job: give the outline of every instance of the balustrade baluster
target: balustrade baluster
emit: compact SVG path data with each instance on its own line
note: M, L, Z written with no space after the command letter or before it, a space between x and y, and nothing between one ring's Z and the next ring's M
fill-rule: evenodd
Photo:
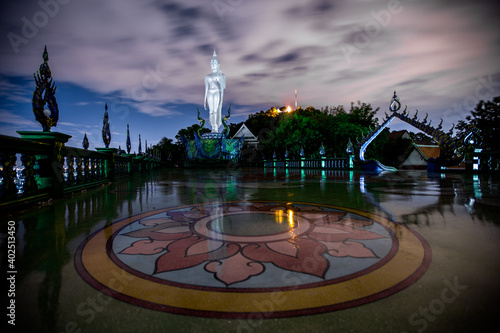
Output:
M70 156L72 155L66 157L67 169L67 174L68 174L66 182L67 185L71 185L75 184L75 175L74 160L74 156Z
M101 179L100 166L100 159L98 158L94 158L95 171L94 172L94 180L96 180L97 181Z
M24 168L22 172L24 178L23 191L23 195L29 195L34 193L38 190L38 186L36 180L36 169L35 171L36 159L34 155L28 154L21 154L21 161Z
M16 196L18 191L15 184L16 170L14 169L16 162L17 158L15 154L7 153L0 153L0 164L2 165L2 169L0 171L0 177L2 177L2 183L0 187L0 191L2 195L7 198L11 198Z
M82 169L82 158L78 156L75 157L76 163L76 178L75 180L77 184L80 184L84 182L83 178Z
M68 171L67 164L68 158L67 156L63 156L62 159L62 177L64 184L67 184L68 175Z
M89 158L90 162L90 180L93 181L97 180L95 172L96 172L96 159L94 158Z
M96 158L95 163L96 161L96 180L101 180L105 177L103 177L103 172L102 159L100 158Z
M89 158L85 157L83 159L82 157L83 163L83 171L84 169L83 176L83 182L85 183L89 181Z

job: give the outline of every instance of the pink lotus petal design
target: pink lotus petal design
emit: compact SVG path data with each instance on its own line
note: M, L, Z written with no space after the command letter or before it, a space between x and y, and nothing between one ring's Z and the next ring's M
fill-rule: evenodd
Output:
M216 278L228 285L246 280L252 276L257 275L264 271L264 266L260 263L249 259L245 257L239 252L231 257L217 261L210 261L205 267L206 270L214 273Z
M126 254L140 254L147 255L156 254L165 251L167 245L173 241L167 241L145 240L141 240L135 242L129 247L120 252Z
M265 272L267 265L272 265L280 269L308 275L315 278L324 279L328 271L332 269L329 258L338 257L365 258L378 258L374 251L360 241L379 239L388 237L366 229L374 223L370 220L346 217L346 212L322 208L318 206L304 205L264 203L250 203L246 204L226 203L216 206L195 206L190 209L167 212L167 216L163 217L146 219L140 222L143 228L122 234L128 237L139 239L119 253L126 255L157 255L154 264L154 274L173 272L198 266L206 272L212 274L215 279L224 283L226 287L248 280ZM271 220L276 217L275 231L264 235L258 234L259 230L249 231L246 224L243 232L237 229L226 231L230 226L217 227L217 223L224 223L224 216L230 216L232 223L240 217L247 219L257 217ZM200 223L204 223L202 227L197 227Z

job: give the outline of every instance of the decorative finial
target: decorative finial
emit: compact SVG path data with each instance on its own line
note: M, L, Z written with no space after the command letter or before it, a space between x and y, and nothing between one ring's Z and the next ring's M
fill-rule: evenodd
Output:
M33 74L36 85L35 91L33 92L32 107L36 119L42 126L44 132L50 132L50 127L56 127L59 115L58 106L55 97L56 87L51 76L51 72L48 63L48 59L49 59L46 46L45 45L43 56L44 61L40 66L38 71Z
M105 105L105 111L103 119L102 137L106 148L109 148L109 146L111 139L111 135L109 123L108 109L107 102Z
M129 124L127 124L127 139L126 144L127 154L130 154L131 148L131 142L129 130Z
M441 118L440 117L441 122L439 124L437 128L439 130L443 129L442 128L443 119Z
M325 154L325 149L322 141L319 151L319 155L323 157Z
M418 116L418 109L416 109L416 112L413 118L413 120L417 120Z
M85 150L87 150L89 146L89 142L87 137L86 134L85 132L83 140L82 145Z
M423 121L422 120L422 124L426 124L427 123L428 113L426 113L426 115Z
M455 127L455 125L456 124L452 123L452 127L451 128L448 132L447 134L448 136L452 136L453 135L453 131Z
M391 100L390 106L389 107L390 111L395 112L399 110L401 106L399 99L396 93L396 91L394 91L394 94Z
M349 137L348 143L346 148L346 152L348 155L352 155L354 152L354 148L352 143Z

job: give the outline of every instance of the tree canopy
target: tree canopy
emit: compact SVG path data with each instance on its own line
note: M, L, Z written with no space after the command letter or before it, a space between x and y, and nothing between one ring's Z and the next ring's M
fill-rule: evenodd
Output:
M497 152L500 151L500 136L497 131L500 131L500 96L496 96L490 101L485 101L481 100L465 119L459 121L456 127L458 131L457 136L458 141L463 140L473 127L478 130L482 140L482 145L483 149Z
M349 140L354 144L364 136L368 134L370 130L378 125L376 114L379 108L374 110L370 104L358 102L352 103L350 108L347 112L342 105L317 109L311 106L304 109L300 107L294 111L285 107L277 108L273 107L265 111L263 110L249 115L247 120L238 124L229 124L230 131L229 137L235 134L243 123L259 138L259 143L257 156L261 158L270 158L275 154L279 159L283 159L287 150L289 158L298 158L302 148L307 158L314 158L319 157L319 151L322 144L325 149L326 156L345 156ZM387 133L382 133L370 146L367 156L371 158L381 158L383 144L387 139ZM200 128L197 123L185 129L181 129L176 136L177 142L174 144L181 146L181 135L188 140L194 140L194 133ZM165 147L174 145L171 140ZM205 127L202 131L210 132Z
M250 115L246 123L250 130L259 123L258 131L267 135L259 135L259 139L264 146L262 152L268 159L275 154L281 158L287 150L290 158L298 157L302 148L307 157L319 157L319 151L322 144L325 149L326 156L345 156L348 142L356 143L362 137L368 133L370 128L378 125L378 119L374 117L379 108L373 110L370 104L358 102L357 104L352 103L348 113L341 107L318 110L311 106L305 109L300 108L291 112L281 112L275 113L273 109L255 114ZM375 141L372 148L378 146Z
M351 103L349 111L341 105L317 109L311 106L294 110L284 107L275 107L250 114L246 120L237 124L229 124L230 131L228 136L232 137L244 123L258 138L260 143L256 151L252 151L252 157L268 159L275 155L278 159L284 159L286 150L290 159L299 158L302 148L307 158L318 158L321 145L323 145L327 157L338 157L345 156L349 139L354 145L379 124L376 115L379 108L373 109L371 104L358 102ZM460 120L456 127L457 134L456 138L458 143L474 128L479 132L482 138L482 145L485 150L500 151L500 142L497 132L500 128L500 95L489 101L480 101L475 108L464 120ZM389 143L388 134L390 129L386 128L370 145L365 155L366 159L376 159L389 165L394 165L399 151L404 151L409 144L403 142ZM181 139L181 135L188 140L194 140L194 133L200 129L199 123L178 131L176 137L177 143L170 139L164 138L156 145L162 153L162 160L181 160L185 154ZM201 134L211 131L203 127Z

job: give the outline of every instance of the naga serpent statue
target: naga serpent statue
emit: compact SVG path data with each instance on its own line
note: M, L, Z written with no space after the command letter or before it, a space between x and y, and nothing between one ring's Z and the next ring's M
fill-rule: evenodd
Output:
M33 74L36 85L35 91L33 92L32 105L33 111L36 119L42 126L44 132L50 132L50 127L56 127L59 116L59 111L55 96L56 86L51 76L51 72L48 63L49 59L46 46L45 47L43 55L44 62L40 66L38 71Z
M223 128L224 126L224 131L225 135L228 135L230 130L228 124L227 125L227 120L229 120L230 116L230 114L231 104L228 109L228 111L227 115L223 117L222 122ZM197 109L197 118L200 124L200 126L197 131L198 136L201 137L202 135L202 133L201 132L204 127L205 123L205 120L204 119L200 117L200 112L198 108Z
M431 126L431 123L427 124L423 121L421 122L416 119L415 118L411 119L403 113L403 115L395 111L393 115L397 117L403 121L411 125L432 137L438 144L441 151L438 159L442 166L451 166L459 164L463 159L459 157L454 156L455 154L456 147L454 139L449 135L442 131L442 118L440 123L437 128Z
M226 136L229 135L229 131L230 131L229 127L227 123L227 119L228 121L230 117L230 114L231 104L230 104L227 115L223 117L222 122L224 128L224 132Z
M204 119L200 117L200 112L198 108L197 109L197 116L199 123L200 121L200 126L197 131L198 136L201 137L201 131L204 127L205 123L205 120Z
M442 132L442 119L437 128L431 126L432 120L427 124L428 113L421 122L417 119L418 109L411 119L406 107L406 105L402 113L398 113L401 105L395 91L389 109L393 112L390 116L386 114L386 118L382 124L373 130L358 143L359 155L361 161L364 161L364 153L366 148L381 131L396 117L429 135L437 142L441 150L440 155L437 160L442 166L451 166L458 165L464 158L455 155L456 149L455 140L451 137L452 133L452 129L447 133Z

